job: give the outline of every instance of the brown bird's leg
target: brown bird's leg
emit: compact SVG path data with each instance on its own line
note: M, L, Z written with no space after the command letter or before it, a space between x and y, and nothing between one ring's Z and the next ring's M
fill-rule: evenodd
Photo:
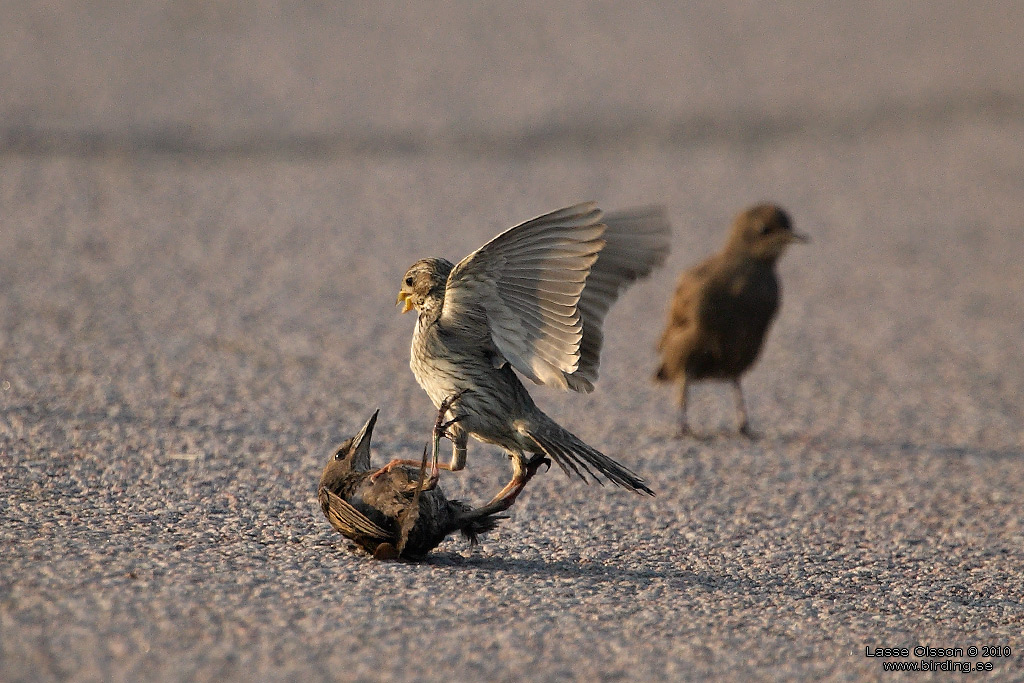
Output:
M679 389L679 423L676 438L683 438L692 434L688 423L687 414L688 393L689 387L688 379L685 374L682 377Z
M432 489L437 483L436 478L431 482L427 481L425 477L427 461L427 450L425 446L420 465L418 479L413 489L413 495L411 501L401 516L402 520L400 526L399 540L395 549L400 556L408 541L409 534L419 516L419 501L422 491L426 489L428 482ZM435 462L436 460L436 447L439 440L435 437L434 443L435 447ZM391 557L379 558L377 559L396 559Z
M394 459L371 475L370 480L375 481L384 474L399 466L413 466L417 467L421 464L421 460L405 459ZM434 465L432 465L430 478L425 483L424 490L432 490L437 484L439 478L439 474L438 470L449 470L456 471L451 465L436 463L436 460Z
M433 432L431 455L431 472L429 478L424 478L427 460L427 450L424 446L423 457L419 464L420 470L420 476L419 481L408 489L415 492L414 501L418 499L419 492L423 490L429 491L434 489L437 485L439 480L439 470L446 467L438 464L438 456L441 438L447 436L453 439L446 429L463 418L458 417L446 422L442 422L444 413L442 410L438 416ZM396 463L417 465L415 460L394 460L385 467L394 467ZM381 474L384 468L370 476L373 481Z
M532 479L540 465L545 464L549 470L551 462L544 454L535 454L527 462L520 453L510 453L513 464L513 477L505 487L486 504L483 508L496 512L506 510L513 504L528 482Z
M733 387L738 424L738 432L743 435L752 438L754 435L750 428L742 389L739 378L733 379Z
M433 442L431 464L431 474L422 489L430 491L435 488L438 482L440 469L455 471L462 470L465 466L466 443L468 436L465 432L457 428L449 431L449 427L453 427L465 416L458 416L445 422L444 418L454 402L469 390L463 390L444 399L439 407L433 431ZM438 454L441 437L447 437L453 441L454 449L453 458L450 465L438 464ZM407 459L394 459L371 475L371 481L375 481L382 475L399 466L419 466L422 461Z

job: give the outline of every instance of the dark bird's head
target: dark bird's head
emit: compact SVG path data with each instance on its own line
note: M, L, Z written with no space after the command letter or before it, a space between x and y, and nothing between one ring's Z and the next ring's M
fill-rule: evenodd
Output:
M321 486L334 490L338 481L351 474L369 470L371 466L371 444L372 432L379 413L379 408L363 426L356 435L346 440L332 451L321 477Z
M448 260L437 258L420 259L410 267L403 277L402 285L396 301L397 305L404 305L402 312L404 313L414 308L420 313L429 306L428 301L443 301L445 286L449 275L454 266Z
M784 210L773 204L760 204L746 210L737 216L732 226L729 241L729 249L738 252L755 259L773 261L779 258L789 245L794 242L808 242L808 237L793 230L791 219Z

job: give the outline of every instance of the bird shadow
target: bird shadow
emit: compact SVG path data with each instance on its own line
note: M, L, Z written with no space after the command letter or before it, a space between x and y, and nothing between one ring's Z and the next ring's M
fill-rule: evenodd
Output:
M911 441L874 439L869 437L855 438L836 438L794 433L779 433L766 438L766 442L776 442L788 445L801 445L819 449L847 449L862 448L883 453L898 453L908 455L936 455L954 458L973 457L995 460L1024 459L1024 448L983 448L966 445L959 445L936 443L920 443Z
M510 558L498 556L474 556L467 557L454 553L442 553L431 554L421 564L433 566L490 572L496 574L507 573L519 576L558 577L576 580L613 581L618 585L626 583L634 585L638 588L646 588L654 581L664 581L674 588L697 587L711 591L729 590L742 591L756 590L762 588L759 584L748 579L722 576L675 567L623 567L613 563L585 562L572 558L553 560L544 559Z
M691 430L681 434L676 430L656 430L649 434L649 438L655 442L703 445L732 440L749 443L761 441L767 438L764 432L750 430L746 432L742 432L734 428L723 427L718 429L696 430Z
M906 440L885 440L868 437L854 438L838 438L825 435L792 432L778 433L756 431L748 434L726 428L721 430L685 434L681 436L673 432L656 432L648 437L655 443L676 443L693 446L702 446L733 442L769 446L774 443L789 446L804 446L820 450L833 449L839 450L861 448L884 453L897 453L909 455L922 455L929 454L957 458L973 456L993 460L1024 458L1024 448L983 448L966 445L935 443L923 443Z

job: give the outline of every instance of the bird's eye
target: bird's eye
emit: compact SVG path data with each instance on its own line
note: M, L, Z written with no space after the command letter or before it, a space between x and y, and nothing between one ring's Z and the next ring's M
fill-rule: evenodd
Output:
M409 287L412 287L414 283L414 280L412 276L405 277L404 284Z
M773 224L769 222L763 225L760 230L760 235L766 235L773 231Z
M334 458L335 460L339 460L343 459L344 455L344 450L340 449L335 453Z

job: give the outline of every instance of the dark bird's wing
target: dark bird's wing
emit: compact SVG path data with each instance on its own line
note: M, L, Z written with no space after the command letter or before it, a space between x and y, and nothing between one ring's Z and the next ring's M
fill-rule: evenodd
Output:
M605 243L601 238L607 227L601 222L602 213L594 203L584 203L541 216L505 231L461 261L452 271L447 280L442 322L453 327L465 326L483 310L493 346L514 368L535 382L569 388L567 377L579 369L583 324L578 305L592 267Z
M684 272L680 278L670 306L668 323L657 348L664 351L674 335L686 334L695 326L699 325L699 317L702 306L702 299L706 297L707 281L712 276L717 260L713 257Z
M606 243L592 267L577 307L582 316L582 338L580 346L580 361L576 371L566 376L570 389L591 392L597 377L603 338L602 325L608 310L626 288L638 279L646 277L666 260L670 247L671 227L663 207L647 207L604 215L607 228L602 237Z
M680 278L669 308L668 321L657 347L661 357L661 362L654 376L657 381L670 381L685 376L687 367L699 356L704 359L704 363L711 362L717 351L717 342L708 333L706 318L711 309L708 304L712 289L721 291L720 287L712 287L716 270L720 270L721 258L714 256L684 272Z
M381 542L390 542L395 540L394 535L383 529L342 498L325 489L320 489L319 494L320 503L329 522L333 528L343 535L358 542L369 540Z

